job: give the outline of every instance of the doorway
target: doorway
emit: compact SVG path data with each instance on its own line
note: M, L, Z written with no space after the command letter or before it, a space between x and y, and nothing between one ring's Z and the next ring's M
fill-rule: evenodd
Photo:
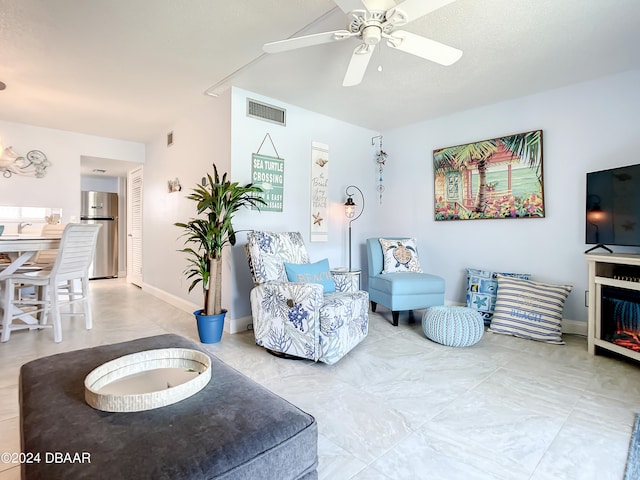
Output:
M128 238L129 231L129 206L130 198L128 182L129 178L129 172L141 168L141 163L97 157L81 156L81 190L104 191L118 193L119 200L118 211L118 276L126 278L128 282L135 283L130 281ZM140 273L140 285L141 283L141 260L138 269Z

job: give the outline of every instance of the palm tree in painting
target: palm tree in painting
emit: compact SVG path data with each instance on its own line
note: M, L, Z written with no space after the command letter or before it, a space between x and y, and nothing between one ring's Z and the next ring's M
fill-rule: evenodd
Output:
M538 181L542 183L541 166L541 130L468 144L445 148L434 152L434 166L436 174L443 174L447 172L474 168L478 170L478 177L479 183L474 212L483 213L486 205L487 177L487 167L493 154L497 152L502 144L511 154L511 162L517 162L522 159L529 168L535 168Z

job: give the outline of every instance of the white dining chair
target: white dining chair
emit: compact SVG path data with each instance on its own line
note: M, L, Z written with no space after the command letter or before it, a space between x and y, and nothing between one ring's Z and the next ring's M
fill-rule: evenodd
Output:
M45 268L50 268L54 263L58 253L58 249L51 249L49 250L41 250L36 253L33 258L28 264L29 265ZM47 224L42 227L41 234L42 237L55 238L61 238L66 226L65 224Z
M2 298L3 314L0 341L7 342L12 330L53 327L54 340L57 344L62 341L61 315L84 315L87 329L92 329L92 320L89 302L89 269L94 255L100 224L68 224L63 231L59 249L54 262L50 269L24 273L17 272L3 278ZM21 298L16 293L16 285L26 286L30 285L36 287L37 293L36 298ZM72 309L68 312L61 312L61 306L72 305L77 302L82 302L83 312L77 312ZM23 323L15 324L14 320L38 315L39 324ZM67 296L66 300L61 300L60 293ZM51 325L46 323L51 316ZM64 292L68 287L70 292Z

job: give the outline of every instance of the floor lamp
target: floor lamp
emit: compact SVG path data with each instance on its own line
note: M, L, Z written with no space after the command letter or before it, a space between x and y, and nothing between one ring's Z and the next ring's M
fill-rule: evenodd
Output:
M347 196L347 199L344 205L345 207L345 214L348 219L349 217L349 271L352 271L352 254L351 256L352 248L352 222L358 219L362 214L364 210L364 196L362 192L359 188L354 185L351 185L347 187L345 192ZM351 189L355 189L360 195L362 199L362 205L359 213L356 217L355 213L357 205L353 200L354 193L349 193Z

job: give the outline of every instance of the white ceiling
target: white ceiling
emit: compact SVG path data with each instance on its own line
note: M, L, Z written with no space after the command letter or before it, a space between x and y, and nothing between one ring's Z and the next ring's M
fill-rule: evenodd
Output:
M340 86L352 51L357 44L355 39L278 54L262 55L262 43L288 38L308 25L301 35L346 28L347 16L328 0L0 0L0 80L8 85L0 94L0 119L145 143L166 132L177 118L200 103L217 101L203 92L222 81L221 90L233 85L378 131L606 75L640 67L640 0L459 0L407 25L405 29L463 50L463 58L448 68L380 45L361 85L353 87Z

